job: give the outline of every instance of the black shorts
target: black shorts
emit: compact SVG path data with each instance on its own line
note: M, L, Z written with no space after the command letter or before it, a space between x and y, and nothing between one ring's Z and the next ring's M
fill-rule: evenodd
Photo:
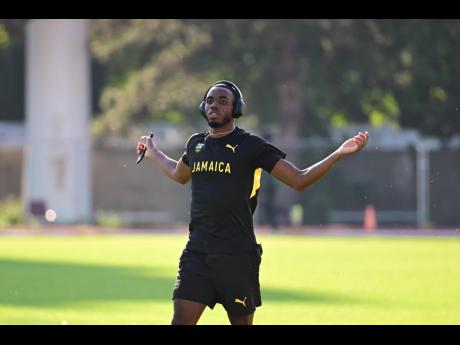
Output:
M173 294L173 299L184 299L204 304L213 309L216 303L221 303L229 315L245 315L253 313L256 307L261 306L261 299L259 279L259 272L262 250L259 244L259 248L252 253L238 254L208 254L184 249L180 259L179 268Z

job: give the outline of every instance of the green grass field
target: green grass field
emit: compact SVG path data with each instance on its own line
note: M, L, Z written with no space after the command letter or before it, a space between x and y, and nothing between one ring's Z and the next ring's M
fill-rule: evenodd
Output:
M264 248L260 277L262 289L263 306L257 309L254 324L460 324L460 237L418 237L325 237L272 235L266 234L257 236ZM171 295L177 269L178 259L187 238L186 234L174 235L142 235L4 236L0 237L0 324L169 324L172 316ZM206 309L199 324L229 324L222 305L216 305L215 310Z

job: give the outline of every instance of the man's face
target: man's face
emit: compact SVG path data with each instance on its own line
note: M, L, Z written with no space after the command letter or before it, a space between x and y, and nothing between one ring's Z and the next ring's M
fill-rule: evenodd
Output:
M205 101L205 110L209 126L213 128L218 128L223 126L231 122L233 118L232 115L234 96L232 92L224 87L215 86L210 89L207 95Z

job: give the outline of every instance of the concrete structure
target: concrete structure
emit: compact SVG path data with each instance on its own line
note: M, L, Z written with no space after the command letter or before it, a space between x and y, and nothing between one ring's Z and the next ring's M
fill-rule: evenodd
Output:
M23 185L22 191L27 213L32 204L43 204L45 209L55 210L57 223L89 222L92 218L91 173L90 152L91 145L89 127L90 117L90 76L89 55L87 43L86 20L40 20L29 20L26 31L26 120Z

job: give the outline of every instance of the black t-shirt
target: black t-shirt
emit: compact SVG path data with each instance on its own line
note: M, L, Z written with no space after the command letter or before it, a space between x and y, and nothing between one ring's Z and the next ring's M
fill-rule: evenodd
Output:
M261 138L237 127L232 133L220 138L211 138L208 133L198 133L191 136L187 142L184 153L181 160L192 169L191 187L192 191L191 214L191 221L189 225L189 240L186 246L187 249L208 253L238 253L254 251L256 244L252 216L256 208L262 169L270 173L279 159L285 158L286 154Z

